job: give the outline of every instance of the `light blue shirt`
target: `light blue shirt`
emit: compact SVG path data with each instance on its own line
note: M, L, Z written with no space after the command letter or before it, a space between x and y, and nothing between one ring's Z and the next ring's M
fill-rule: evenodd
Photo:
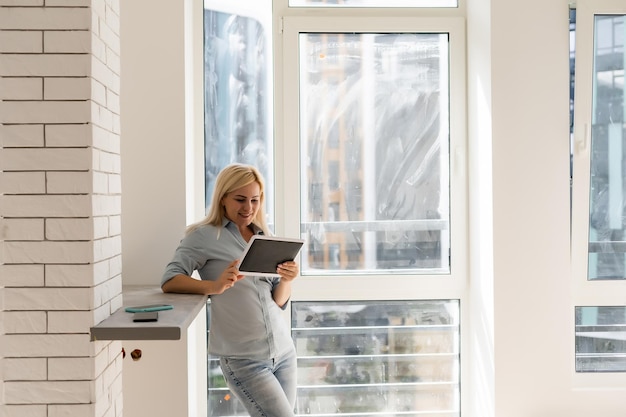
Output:
M234 357L256 359L270 359L284 354L294 348L290 333L281 307L276 304L272 297L272 291L281 278L268 277L246 276L221 294L211 295L210 322L209 353L216 356ZM197 270L202 280L215 281L232 261L240 258L247 243L240 234L236 225L225 218L221 228L210 225L200 227L184 237L175 252L173 259L167 266L162 278L162 284L179 274L190 275ZM261 230L255 229L259 235Z

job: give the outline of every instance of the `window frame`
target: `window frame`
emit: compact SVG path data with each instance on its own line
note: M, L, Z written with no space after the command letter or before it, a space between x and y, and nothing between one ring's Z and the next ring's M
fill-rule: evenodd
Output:
M292 69L298 68L299 34L315 32L337 32L339 27L344 32L404 33L417 32L421 33L446 32L450 34L449 78L450 110L450 138L449 147L450 169L450 235L451 253L450 274L399 275L377 274L341 276L307 275L299 278L299 285L294 290L293 300L325 299L328 295L324 289L332 283L333 297L337 299L386 299L405 298L407 289L414 290L424 298L461 298L466 288L468 273L468 261L466 153L465 80L465 49L464 20L457 17L445 18L395 17L391 18L355 17L315 16L286 16L282 18L281 47L277 52L283 60L280 72L276 77L282 83L275 83L275 102L276 110L275 134L276 152L283 151L283 155L276 155L276 161L284 161L275 166L277 199L276 206L277 232L290 236L300 236L300 218L299 183L301 170L299 158L292 157L300 154L299 143L299 113L298 80L299 72ZM381 279L395 284L391 287L403 288L402 292L385 285L372 294L371 288L380 287L379 283Z
M576 5L576 21L575 80L574 103L575 108L572 147L572 200L570 252L571 256L571 288L572 300L571 313L573 317L576 307L625 306L624 295L626 292L626 280L588 280L588 259L590 195L591 133L592 120L594 64L594 25L595 15L610 14L626 14L626 4L619 0L577 0ZM573 331L570 346L570 368L573 386L577 388L595 388L623 386L626 382L626 372L575 372L575 331Z
M464 8L450 10L442 17L441 11L397 9L393 11L374 12L360 9L327 11L318 9L315 14L285 10L283 14L275 14L274 77L281 82L274 82L275 130L275 157L276 199L275 208L277 233L289 236L300 236L300 139L298 83L299 71L292 70L299 67L299 32L306 32L353 32L395 33L412 32L449 32L449 112L450 124L449 157L450 238L451 258L449 274L418 275L352 274L344 276L330 275L308 275L299 277L293 286L291 301L341 301L457 299L460 304L459 332L460 386L469 387L470 373L469 347L470 333L469 300L469 214L467 168L467 135L466 38ZM460 415L466 414L471 402L469 389L460 390ZM292 316L289 307L286 314ZM279 0L275 4L288 0Z

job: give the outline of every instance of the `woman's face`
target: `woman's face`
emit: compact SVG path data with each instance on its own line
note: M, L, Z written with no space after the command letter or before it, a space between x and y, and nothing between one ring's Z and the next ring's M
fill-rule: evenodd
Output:
M221 202L224 207L226 217L240 228L249 226L255 218L260 206L260 185L256 182L255 182L226 194L222 199Z

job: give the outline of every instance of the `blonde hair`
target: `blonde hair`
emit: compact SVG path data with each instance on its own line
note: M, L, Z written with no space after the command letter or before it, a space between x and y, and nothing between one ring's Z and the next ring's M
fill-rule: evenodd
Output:
M263 177L255 167L246 164L234 163L223 168L217 176L215 183L210 207L207 216L202 220L187 227L187 234L202 226L206 225L221 226L225 213L224 207L221 203L224 196L236 190L255 182L259 184L260 191L259 202L259 209L252 223L262 230L264 234L270 235L269 230L265 217L264 205L265 199L265 185Z

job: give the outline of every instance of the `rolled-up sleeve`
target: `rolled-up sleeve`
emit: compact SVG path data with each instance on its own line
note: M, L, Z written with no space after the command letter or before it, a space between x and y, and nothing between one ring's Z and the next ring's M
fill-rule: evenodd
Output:
M196 270L206 263L207 257L206 245L203 245L199 233L191 233L182 240L176 250L172 259L166 267L162 277L161 284L162 285L177 275L182 274L190 276Z

